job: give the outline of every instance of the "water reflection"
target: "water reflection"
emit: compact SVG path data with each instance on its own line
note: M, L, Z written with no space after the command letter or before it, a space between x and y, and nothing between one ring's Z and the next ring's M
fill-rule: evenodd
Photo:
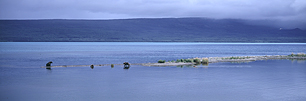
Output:
M193 65L179 65L175 67L182 68L203 68L207 69L208 68L208 64L197 64Z
M124 67L124 69L129 69L131 67Z
M306 59L291 59L291 63L295 63L304 64L306 60Z

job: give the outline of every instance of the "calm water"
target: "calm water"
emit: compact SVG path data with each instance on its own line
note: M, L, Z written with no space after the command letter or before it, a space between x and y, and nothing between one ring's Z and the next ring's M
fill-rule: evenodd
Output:
M154 101L185 100L222 100L231 100L235 101L240 100L255 100L259 101L266 100L277 101L281 100L298 101L306 101L306 64L304 60L268 60L245 63L214 63L207 66L189 67L179 67L175 66L169 67L155 67L133 66L129 70L124 70L122 66L108 67L95 67L93 70L88 67L54 68L51 70L40 68L50 61L54 61L52 65L78 65L101 64L121 64L126 61L132 63L139 63L156 62L160 59L167 60L174 60L182 58L223 56L286 55L293 53L303 52L306 53L306 44L245 44L201 43L122 43L80 42L42 42L20 43L16 42L8 43L0 43L0 101L13 100L96 100L139 101L150 100Z

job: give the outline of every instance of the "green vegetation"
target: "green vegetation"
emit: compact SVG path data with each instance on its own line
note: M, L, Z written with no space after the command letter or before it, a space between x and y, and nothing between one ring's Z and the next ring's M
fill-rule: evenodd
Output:
M158 60L158 63L165 63L165 60Z
M199 58L195 58L191 59L178 59L175 61L173 60L168 62L182 63L181 62L187 63L191 63L200 64L202 63L202 65L208 65L209 63L209 59L207 58L203 58L202 60ZM225 57L219 58L213 58L213 61L216 60L220 59L225 60L240 59L249 59L254 57L244 56L231 56L233 57L229 57L223 58ZM306 57L306 54L304 53L299 53L295 54L293 53L287 56L284 57ZM266 57L264 58L268 58L271 56L264 55L266 56L259 56L259 58ZM159 60L158 63L165 63L165 60ZM275 57L283 57L281 56L272 56Z
M169 62L176 63L182 63L180 62L188 63L192 63L201 64L201 63L205 65L208 65L209 61L208 58L206 58L202 59L202 62L200 58L197 58L193 59L178 59L175 61L173 60L168 62L171 63ZM165 63L165 60L159 60L158 63Z
M205 58L202 60L202 64L208 64L209 62L208 58Z
M293 57L295 56L298 57L306 57L306 54L304 53L299 53L295 54L293 53L290 55L287 56Z
M227 59L249 59L251 57L246 56L248 57L233 57L233 56L229 58L224 58ZM222 59L224 59L223 57Z
M231 57L228 59L242 59L239 57Z
M194 61L191 59L184 59L185 62L190 63Z
M114 66L114 64L111 64L111 68L115 67Z
M197 58L192 61L196 63L196 64L200 64L201 62L201 60Z
M184 59L180 59L180 62L184 62Z

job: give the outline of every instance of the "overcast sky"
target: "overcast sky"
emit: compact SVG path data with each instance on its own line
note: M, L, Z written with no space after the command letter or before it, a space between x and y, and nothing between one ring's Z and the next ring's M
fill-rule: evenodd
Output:
M115 19L138 18L151 18L196 17L219 18L260 19L271 19L289 22L306 23L306 0L0 0L0 19Z

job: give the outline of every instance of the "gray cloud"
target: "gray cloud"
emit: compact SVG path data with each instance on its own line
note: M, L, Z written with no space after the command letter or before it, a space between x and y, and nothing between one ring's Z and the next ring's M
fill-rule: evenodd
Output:
M113 19L136 18L152 18L175 17L197 17L220 18L250 19L258 20L259 19L269 19L282 21L282 22L306 23L306 0L0 0L0 19Z

